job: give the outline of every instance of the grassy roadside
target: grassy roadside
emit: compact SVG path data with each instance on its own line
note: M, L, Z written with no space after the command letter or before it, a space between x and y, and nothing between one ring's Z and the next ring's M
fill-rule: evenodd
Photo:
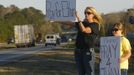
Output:
M9 44L3 43L5 44L0 44L0 50L6 49L15 48L16 47L15 44Z
M3 66L0 66L0 75L2 74L3 75L77 75L76 68L73 56L73 50L54 50L50 51L43 51L32 55L34 56L30 57L29 57L25 59L20 60L7 64Z
M70 49L55 49L57 50L43 51L33 54L33 56L23 59L16 61L13 62L2 66L0 66L0 75L78 75L77 72L77 71L74 59L74 50ZM130 60L130 68L128 73L130 73L127 75L134 75L134 61L132 57ZM95 72L96 74L94 75L99 75L99 59L96 59ZM65 47L69 48L66 46L65 46ZM69 47L70 48L71 44Z
M0 75L78 75L77 72L76 65L74 59L74 50L72 49L55 49L57 50L43 51L39 52L35 54L34 53L32 57L30 57L16 61L13 62L2 66L0 66ZM98 69L99 68L95 69L98 70ZM97 73L98 73L98 71L96 71ZM99 74L97 74L95 74L97 75Z

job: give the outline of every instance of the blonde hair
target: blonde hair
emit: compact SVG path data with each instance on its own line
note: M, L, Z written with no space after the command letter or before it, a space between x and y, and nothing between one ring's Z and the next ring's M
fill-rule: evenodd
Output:
M94 16L93 21L99 24L99 30L103 22L101 15L98 13L94 7L86 7L85 12L88 10L90 10L91 13L95 15Z

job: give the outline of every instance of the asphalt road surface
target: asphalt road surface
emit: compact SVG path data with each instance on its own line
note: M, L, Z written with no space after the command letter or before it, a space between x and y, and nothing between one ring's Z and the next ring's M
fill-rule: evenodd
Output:
M46 46L39 44L41 45L34 46L36 47L22 48L14 48L10 49L0 50L0 65L3 65L13 61L17 61L19 59L25 58L32 55L33 54L40 51L44 51L51 50L56 48L58 48L54 46L44 47Z

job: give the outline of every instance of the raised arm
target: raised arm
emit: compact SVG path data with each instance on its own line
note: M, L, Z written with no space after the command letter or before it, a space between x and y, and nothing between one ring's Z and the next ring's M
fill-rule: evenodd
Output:
M87 33L91 33L92 31L90 27L85 27L83 24L81 18L80 20L80 16L78 12L75 12L75 15L80 27L81 31Z

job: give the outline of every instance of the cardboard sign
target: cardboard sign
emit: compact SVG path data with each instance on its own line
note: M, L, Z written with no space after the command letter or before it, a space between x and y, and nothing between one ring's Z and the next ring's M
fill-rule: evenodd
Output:
M75 21L75 15L74 14L76 10L76 0L46 0L46 15L49 20L54 21Z
M119 63L120 53L120 37L102 37L100 41L101 41L100 44L100 60L101 58L100 67L100 75L120 75L120 67Z

